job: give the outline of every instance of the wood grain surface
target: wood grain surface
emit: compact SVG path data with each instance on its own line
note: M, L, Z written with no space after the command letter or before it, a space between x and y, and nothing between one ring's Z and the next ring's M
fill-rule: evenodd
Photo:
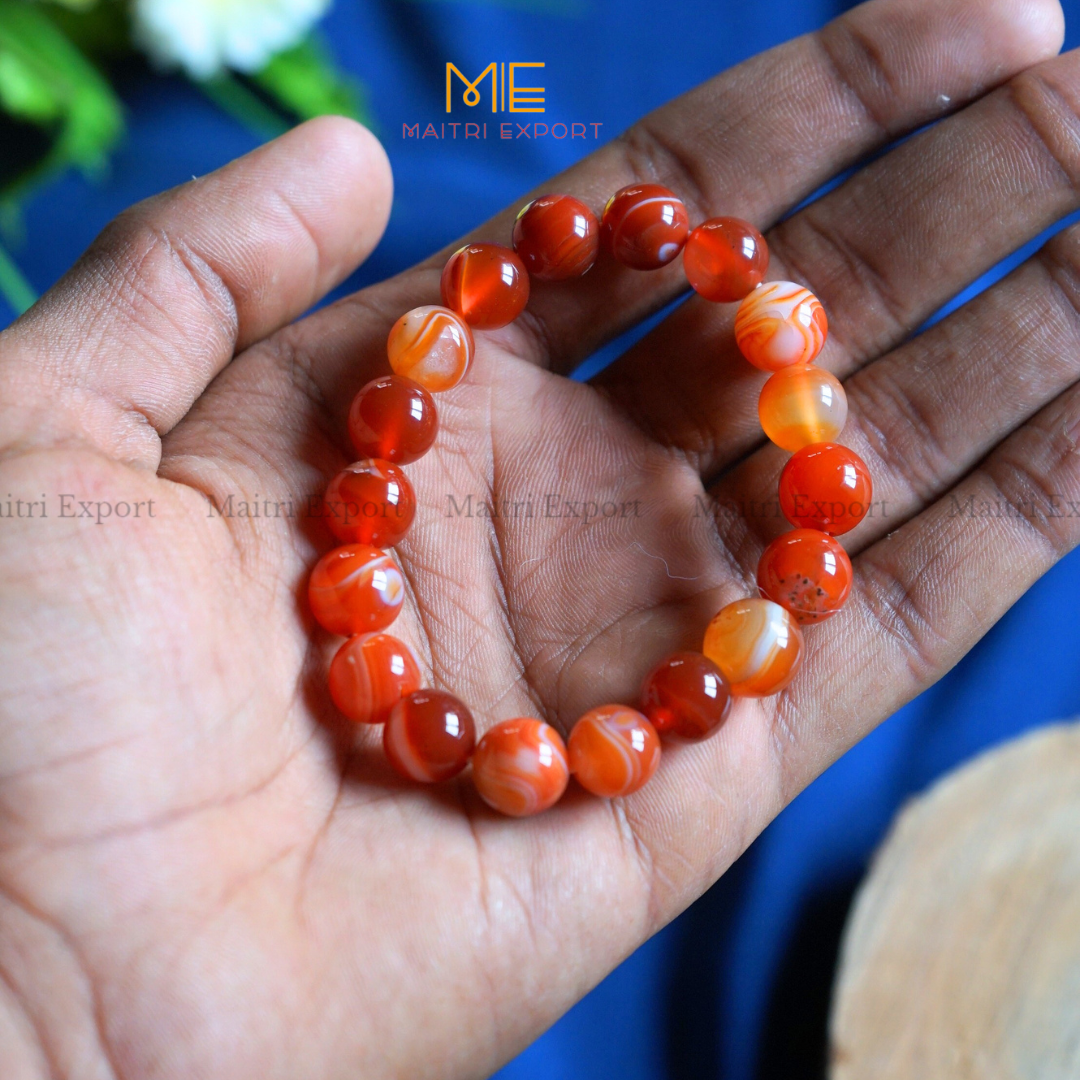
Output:
M831 1080L1074 1080L1080 1079L1080 724L1046 727L988 752L946 777L902 811L859 893L845 932L830 1022Z

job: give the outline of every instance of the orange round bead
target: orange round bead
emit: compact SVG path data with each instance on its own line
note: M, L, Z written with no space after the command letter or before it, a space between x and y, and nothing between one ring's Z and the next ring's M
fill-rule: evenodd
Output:
M529 295L529 278L524 263L513 251L499 244L479 242L464 245L451 255L443 270L440 284L443 303L456 312L471 326L478 329L494 329L510 324L525 309Z
M450 389L463 379L473 359L474 341L470 328L458 314L448 308L428 305L415 308L401 316L393 326L388 337L387 348L389 363L395 373L414 381L430 392L436 393Z
M710 301L727 303L742 300L763 281L769 260L768 245L761 233L750 223L736 218L721 217L708 220L697 227L689 235L683 253L684 268L688 282L695 291Z
M401 573L389 556L375 547L365 544L349 544L333 549L322 557L313 569L309 581L308 593L311 610L317 621L329 632L345 636L379 631L390 625L399 613L404 597L404 587Z
M419 666L410 648L398 639L386 633L356 635L348 639L337 652L331 664L328 678L330 695L338 709L347 717L357 723L376 724L385 722L392 707L404 696L418 689L421 681Z
M777 693L792 681L801 663L803 652L803 638L798 625L787 610L768 599L749 598L733 602L721 610L712 620L706 630L702 651L725 675L735 696L762 697Z
M415 461L429 450L437 435L438 421L434 400L427 389L410 379L397 375L390 375L373 380L364 386L353 399L348 418L348 428L352 442L360 458L377 458L400 465Z
M327 489L323 501L327 524L337 539L345 543L363 543L381 547L393 546L400 541L413 521L416 508L416 498L412 487L402 470L392 463L376 459L367 459L349 465L334 477Z
M424 689L405 695L393 706L384 729L384 750L392 766L404 777L421 782L434 783L450 779L464 769L475 746L475 725L471 712L459 699L443 691Z
M505 814L518 817L538 813L554 805L565 790L569 775L566 747L558 731L538 719L520 718L502 722L488 731L480 741L473 756L473 779L478 792L488 805Z
M610 798L628 795L638 790L650 779L659 763L661 753L660 740L650 721L638 711L622 705L605 705L593 709L582 716L573 727L568 740L569 768L583 787L595 795Z
M840 434L846 422L848 407L846 394L841 383L830 373L814 365L797 365L774 373L765 384L759 398L758 412L763 429L772 442L784 449L794 452L813 443L830 442Z
M760 286L745 297L738 310L735 323L735 338L740 351L751 364L765 371L776 371L792 365L811 363L820 352L827 336L828 324L824 309L816 297L803 287L790 282L774 281Z
M702 739L716 731L727 717L731 703L730 687L725 676L715 663L701 653L679 652L666 658L649 673L642 686L642 710L659 733L670 734L689 740Z
M621 263L633 269L644 270L657 269L671 262L684 246L689 229L686 207L671 191L658 184L639 184L622 188L610 197L604 209L601 220L601 240L608 251Z
M519 210L513 229L513 247L531 276L539 280L560 281L578 277L586 273L595 263L599 248L599 224L594 214L584 203L568 195L551 194L537 197Z
M846 533L860 523L869 510L872 498L872 481L866 465L852 450L834 443L820 443L805 447L793 454L782 471L779 483L779 501L783 513L792 524L798 527L818 530L834 535Z
M838 541L826 533L813 529L796 529L774 540L764 551L759 562L757 581L763 595L788 610L801 625L823 621L838 612L847 600L852 586L853 572L850 559Z

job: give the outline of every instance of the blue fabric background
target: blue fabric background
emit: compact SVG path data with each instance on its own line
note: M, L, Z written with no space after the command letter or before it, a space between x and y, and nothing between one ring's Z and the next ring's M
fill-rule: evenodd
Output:
M853 890L897 808L906 798L978 751L1035 725L1080 713L1080 553L1067 559L1030 591L951 674L877 730L794 801L717 886L625 963L498 1076L506 1080L558 1077L564 1080L722 1078L726 1080L802 1080L823 1075L824 1025L838 938ZM580 140L433 145L402 140L401 124L441 120L445 59L474 74L492 59L544 59L549 119L598 121L609 139L647 110L748 55L817 26L849 5L835 0L775 0L767 6L740 0L677 0L662 4L630 0L526 0L478 3L339 0L324 26L340 63L363 79L396 175L396 198L388 233L373 257L343 288L350 289L393 273L440 246L597 144ZM181 80L156 78L133 66L120 75L130 130L107 178L95 185L73 175L53 182L26 205L24 241L13 252L34 287L43 291L66 269L107 220L129 203L211 169L251 148L258 140ZM1065 0L1072 46L1080 39L1080 0ZM0 300L0 326L12 317Z

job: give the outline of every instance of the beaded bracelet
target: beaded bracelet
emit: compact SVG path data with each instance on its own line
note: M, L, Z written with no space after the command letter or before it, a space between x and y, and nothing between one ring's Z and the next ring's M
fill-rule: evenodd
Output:
M765 238L750 223L729 217L710 219L690 231L686 206L669 191L654 183L625 187L610 198L599 221L586 205L569 195L543 195L522 207L513 226L513 249L485 241L466 244L452 254L441 275L442 306L422 306L405 313L390 330L387 348L392 375L375 379L358 392L349 412L349 434L360 459L333 478L324 499L328 524L341 545L323 556L310 574L309 599L314 618L330 633L347 636L329 667L329 690L336 707L356 723L383 724L384 752L397 772L419 782L439 782L458 775L471 760L474 784L485 802L507 815L523 816L545 810L560 798L572 772L583 787L601 797L626 796L648 782L660 762L660 733L694 741L714 733L728 715L732 697L775 695L794 679L804 652L801 626L825 620L841 609L852 587L852 564L835 537L855 527L870 507L871 479L861 458L833 441L846 423L847 397L838 379L812 364L824 344L828 321L818 298L796 283L763 281L769 258ZM779 477L779 507L796 528L768 545L761 557L756 579L761 595L729 603L708 623L701 652L676 652L657 665L644 679L639 711L621 704L602 705L582 715L564 742L555 728L536 718L515 718L498 723L476 743L476 726L468 707L447 692L420 688L420 667L408 646L385 632L404 602L402 575L386 551L403 537L415 514L416 496L400 466L416 460L433 445L439 423L432 394L448 390L465 378L474 353L473 331L505 327L521 313L529 299L530 277L555 282L581 276L595 264L601 244L619 263L637 270L660 269L682 252L686 278L697 293L717 303L741 302L735 322L736 345L751 364L772 374L760 392L759 415L765 434L792 455Z

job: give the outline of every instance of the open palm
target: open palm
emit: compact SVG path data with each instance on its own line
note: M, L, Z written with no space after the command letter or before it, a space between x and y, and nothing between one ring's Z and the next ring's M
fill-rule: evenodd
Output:
M771 230L772 276L803 279L828 309L833 335L820 362L845 379L852 411L844 437L875 475L875 511L849 538L857 579L847 610L807 635L807 663L789 691L763 702L741 699L714 739L669 747L654 781L631 798L606 802L572 790L552 812L531 820L503 820L481 804L467 777L430 790L402 783L383 761L375 731L358 732L336 715L323 686L334 641L315 629L302 601L307 567L330 542L305 503L347 459L343 419L353 392L385 368L385 333L408 307L437 301L441 257L286 327L376 244L391 202L388 165L373 137L345 120L315 121L225 169L125 213L51 293L0 338L0 495L44 503L48 518L8 512L0 536L0 1075L6 1078L472 1077L490 1073L712 883L789 799L857 739L947 670L1080 534L1080 242L1066 232L992 291L912 341L908 335L958 288L1080 203L1080 58L1058 57L1062 15L1053 0L875 0L824 29L738 67L660 111L544 189L568 191L595 205L632 180L659 180L684 196L695 221L727 212L769 227L823 181L900 134L955 111ZM461 696L483 726L534 714L566 729L587 707L634 699L643 674L670 650L695 646L718 607L749 591L759 550L785 527L770 501L784 454L762 444L754 404L762 379L733 350L730 308L691 298L590 385L564 378L582 357L686 288L678 266L646 276L604 261L580 283L537 287L525 317L503 331L480 334L470 378L439 398L441 429L434 451L409 468L421 506L398 556L410 595L394 632L415 646L428 682ZM510 211L474 235L506 241Z

